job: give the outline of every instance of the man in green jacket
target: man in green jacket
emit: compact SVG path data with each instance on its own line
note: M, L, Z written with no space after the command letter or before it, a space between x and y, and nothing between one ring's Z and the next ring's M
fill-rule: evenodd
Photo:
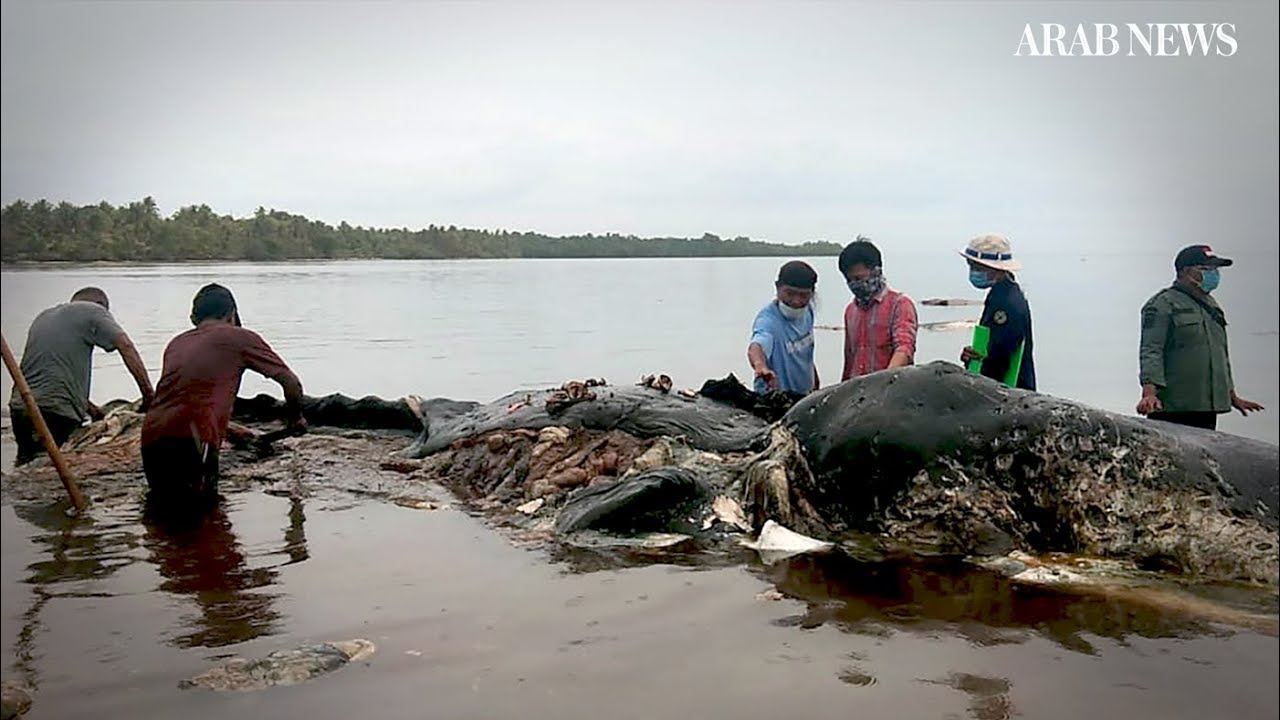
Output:
M1208 245L1192 245L1179 252L1175 260L1176 282L1152 296L1143 307L1139 357L1142 394L1136 412L1149 418L1213 430L1217 424L1217 415L1235 408L1243 415L1263 409L1260 404L1244 399L1236 394L1230 365L1225 314L1211 294L1219 285L1220 268L1232 266L1232 260L1214 255Z

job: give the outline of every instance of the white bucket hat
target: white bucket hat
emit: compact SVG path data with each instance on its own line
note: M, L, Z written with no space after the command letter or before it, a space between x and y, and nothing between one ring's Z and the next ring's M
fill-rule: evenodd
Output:
M995 234L985 234L973 238L965 249L958 253L970 261L995 269L1007 271L1016 271L1022 267L1020 262L1014 259L1008 239L1001 235Z

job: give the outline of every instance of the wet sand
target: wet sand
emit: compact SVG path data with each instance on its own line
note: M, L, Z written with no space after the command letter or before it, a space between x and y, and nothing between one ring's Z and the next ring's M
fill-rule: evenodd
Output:
M744 555L629 567L616 557L562 554L513 546L508 537L455 507L425 511L333 493L295 501L251 490L229 493L222 512L196 534L173 534L144 521L136 500L95 508L92 518L74 523L48 508L6 499L0 509L4 676L36 687L30 718L267 717L489 718L648 717L1071 718L1087 717L1274 718L1280 708L1278 638L1107 600L1018 587L996 576L955 568L803 558L766 568ZM177 686L229 654L253 657L311 642L358 637L377 642L376 655L303 684L238 695Z

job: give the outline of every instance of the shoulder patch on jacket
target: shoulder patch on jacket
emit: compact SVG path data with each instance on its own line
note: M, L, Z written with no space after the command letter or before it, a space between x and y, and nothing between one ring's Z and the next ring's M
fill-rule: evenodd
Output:
M1008 316L1006 311L1002 309L995 311L992 318L993 323L1000 325L1006 324L1008 320Z

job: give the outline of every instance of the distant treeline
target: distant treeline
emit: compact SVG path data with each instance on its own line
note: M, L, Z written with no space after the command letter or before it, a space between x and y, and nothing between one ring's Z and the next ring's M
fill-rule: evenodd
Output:
M79 207L66 203L16 201L0 210L0 258L4 261L117 261L252 260L376 258L411 259L774 256L819 256L839 254L839 244L813 241L797 246L754 241L744 237L727 240L708 233L699 238L640 238L615 234L552 237L536 233L479 230L432 225L423 230L355 228L344 222L336 227L298 215L259 208L253 217L241 218L217 214L206 205L183 207L168 218L161 216L154 200L150 197L117 207L106 202Z

